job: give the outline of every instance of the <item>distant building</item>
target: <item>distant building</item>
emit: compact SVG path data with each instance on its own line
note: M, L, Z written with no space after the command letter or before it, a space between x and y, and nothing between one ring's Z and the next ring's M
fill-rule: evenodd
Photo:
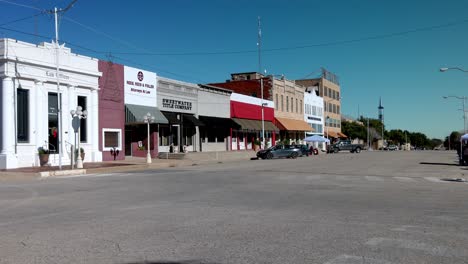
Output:
M321 78L308 79L296 80L296 83L302 85L306 87L311 87L315 86L318 87L319 96L323 97L324 103L324 113L325 127L324 132L326 136L336 138L343 137L347 137L341 131L341 93L339 79L336 75L322 68Z
M274 124L280 129L279 136L275 138L279 140L289 139L293 141L300 142L304 138L305 132L311 132L315 130L304 120L304 92L305 88L301 85L299 85L294 82L283 77L279 78L272 76L267 76L254 72L248 72L246 73L237 73L231 74L231 79L223 83L212 83L211 85L232 90L237 93L254 97L262 98L262 88L261 84L263 81L263 100L270 100L274 102ZM274 137L266 138L268 140Z

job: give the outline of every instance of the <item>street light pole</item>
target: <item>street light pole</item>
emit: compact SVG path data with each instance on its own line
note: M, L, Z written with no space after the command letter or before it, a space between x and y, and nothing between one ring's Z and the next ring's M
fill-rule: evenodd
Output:
M260 80L261 88L261 111L262 129L262 136L261 134L262 142L262 146L260 147L264 148L265 144L265 131L264 114L264 95L263 91L264 89L263 78L262 76Z
M73 119L74 118L78 118L77 122L78 132L77 149L76 154L77 152L77 159L76 166L79 170L83 168L83 161L81 155L81 150L80 146L81 136L81 119L86 119L88 114L87 110L82 110L82 106L77 106L76 110L71 110L70 113ZM76 139L76 135L75 133L75 137Z
M147 113L144 117L144 122L147 123L147 140L148 138L147 145L147 156L146 163L150 164L152 161L150 151L150 123L154 122L155 118L155 117L150 114L152 113Z

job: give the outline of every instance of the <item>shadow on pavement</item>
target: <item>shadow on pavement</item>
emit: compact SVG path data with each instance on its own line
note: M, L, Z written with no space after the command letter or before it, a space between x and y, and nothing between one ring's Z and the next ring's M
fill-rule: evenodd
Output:
M137 262L121 263L124 264L218 264L220 263L208 262L194 261L188 260L190 261L151 261Z
M421 162L418 164L429 165L434 165L449 166L460 166L456 163L449 163L433 162Z

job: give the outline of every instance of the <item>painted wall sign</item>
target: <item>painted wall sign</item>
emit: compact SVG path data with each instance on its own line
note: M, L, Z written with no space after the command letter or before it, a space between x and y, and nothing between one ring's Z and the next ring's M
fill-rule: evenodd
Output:
M165 108L173 109L186 110L192 110L192 102L176 100L163 98L162 101L162 107Z
M156 107L157 105L156 80L156 73L151 72L138 69L126 66L124 66L124 79L125 101L126 104L142 105Z

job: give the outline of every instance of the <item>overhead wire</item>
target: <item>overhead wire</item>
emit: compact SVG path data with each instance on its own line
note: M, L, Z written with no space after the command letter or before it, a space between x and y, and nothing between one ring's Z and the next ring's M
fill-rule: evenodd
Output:
M14 20L0 24L0 26L3 26L11 24L22 21L30 19L38 16L46 14L45 13L45 11L42 11L33 15L29 16Z
M34 6L22 4L10 1L4 0L0 0L0 2L6 3L9 4L18 6L27 8L36 10L40 11L44 11L44 10Z

